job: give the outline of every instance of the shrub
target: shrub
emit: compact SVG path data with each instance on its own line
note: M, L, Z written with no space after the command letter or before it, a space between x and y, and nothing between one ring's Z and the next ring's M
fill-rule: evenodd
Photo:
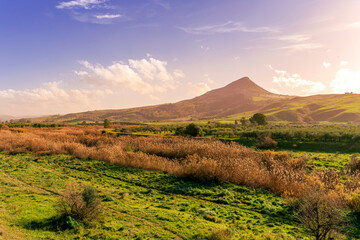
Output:
M355 191L357 192L350 193L347 198L346 201L347 205L353 214L359 219L360 217L360 193L359 191Z
M0 130L8 130L9 128L7 125L3 124L0 126Z
M107 119L105 119L104 122L104 128L110 128L111 126L111 122Z
M266 136L262 138L257 144L257 148L262 149L267 149L276 148L278 144L278 142L277 142L270 137L268 136Z
M359 154L353 154L350 158L350 160L346 166L346 169L352 173L357 173L355 172L360 171L360 161Z
M66 190L62 194L59 199L59 206L61 214L65 216L69 216L74 219L85 222L92 220L97 218L101 212L101 202L97 191L94 187L87 185L80 185L73 183L67 185Z
M184 134L185 128L183 127L177 127L175 130L175 135L178 136L183 136Z
M194 137L203 135L203 131L202 131L201 127L200 127L197 125L193 123L192 123L188 125L187 125L184 131L184 134L187 135L192 136Z
M342 210L342 204L340 198L334 191L330 191L325 188L318 180L311 180L310 178L308 187L300 201L299 207L299 211L297 217L301 222L304 226L308 228L312 236L317 240L323 240L332 239L332 235L344 219L344 214Z
M306 169L306 158L302 157L299 158L293 159L292 158L289 162L291 168L295 170L302 170Z

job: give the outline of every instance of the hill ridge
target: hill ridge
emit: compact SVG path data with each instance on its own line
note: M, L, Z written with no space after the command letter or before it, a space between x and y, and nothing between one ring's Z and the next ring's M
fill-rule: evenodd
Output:
M238 119L243 116L248 117L257 112L261 112L267 115L270 120L275 120L297 122L330 121L339 121L344 122L351 121L360 122L360 105L355 103L360 101L360 94L342 94L333 96L332 94L316 95L304 97L283 95L272 93L259 86L248 77L243 77L230 83L223 87L214 89L194 98L180 101L175 103L167 103L156 105L123 109L99 110L44 117L31 119L34 122L63 122L102 121L106 118L112 121L138 121L142 122L157 121L182 121L187 120L234 119Z

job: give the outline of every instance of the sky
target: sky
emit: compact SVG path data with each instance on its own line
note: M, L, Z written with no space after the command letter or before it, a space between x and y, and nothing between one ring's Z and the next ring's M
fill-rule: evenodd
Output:
M107 109L117 109L174 102L198 96L212 89L222 87L246 75L260 86L274 93L300 96L352 92L360 94L360 0L354 0L198 0L58 0L2 0L0 10L0 115L23 116L34 116Z

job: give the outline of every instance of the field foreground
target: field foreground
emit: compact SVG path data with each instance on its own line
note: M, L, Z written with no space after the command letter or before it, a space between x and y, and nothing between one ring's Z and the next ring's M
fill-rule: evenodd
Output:
M31 154L8 155L0 154L0 182L2 187L0 191L0 230L4 239L77 239L81 238L90 239L205 239L210 236L213 230L229 228L235 233L234 237L248 239L258 238L263 240L267 236L274 239L292 239L304 235L304 230L293 218L290 208L286 206L283 199L263 190L257 190L231 184L206 184L183 180L171 175L158 172L122 167L98 161L81 159L65 155L43 156L39 157ZM80 227L76 230L58 231L55 226L49 224L51 218L56 217L56 200L68 181L77 181L90 184L96 187L101 193L105 210L102 219L89 228Z
M235 144L226 144L216 140L205 140L181 138L115 136L85 128L28 129L0 130L0 215L0 238L7 239L308 239L310 233L294 214L293 204L315 189L327 199L325 204L340 203L342 211L346 216L346 221L342 223L341 233L336 233L336 239L358 239L360 235L357 220L349 208L356 213L358 209L359 176L352 172L351 166L356 170L358 159L356 155L352 156L352 166L342 160L337 164L328 164L325 159L317 157L296 156L285 152L257 151ZM99 191L103 207L103 213L99 219L91 223L71 222L71 229L63 229L55 223L59 215L58 200L65 190L67 185L74 182L83 183L94 187ZM340 209L334 209L330 208L339 213ZM341 155L337 153L335 159Z

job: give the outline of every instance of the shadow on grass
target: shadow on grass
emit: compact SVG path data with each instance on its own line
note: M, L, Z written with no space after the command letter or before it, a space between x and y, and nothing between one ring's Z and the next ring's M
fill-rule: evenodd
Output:
M356 214L349 214L347 224L344 224L346 225L342 227L342 233L346 235L347 237L347 239L359 239L360 237L360 215Z
M295 140L291 141L287 141L275 139L278 143L277 150L288 150L296 152L297 151L317 152L332 153L355 153L360 151L360 143L356 142L317 142L297 141ZM239 138L239 139L228 140L226 139L219 139L225 142L233 141L250 148L255 148L256 144L256 140L254 139Z
M35 220L27 222L24 223L24 228L31 230L38 230L55 231L53 232L67 230L78 229L82 224L78 222L73 218L70 216L64 215L60 215L58 216L54 216L50 218L39 220Z

